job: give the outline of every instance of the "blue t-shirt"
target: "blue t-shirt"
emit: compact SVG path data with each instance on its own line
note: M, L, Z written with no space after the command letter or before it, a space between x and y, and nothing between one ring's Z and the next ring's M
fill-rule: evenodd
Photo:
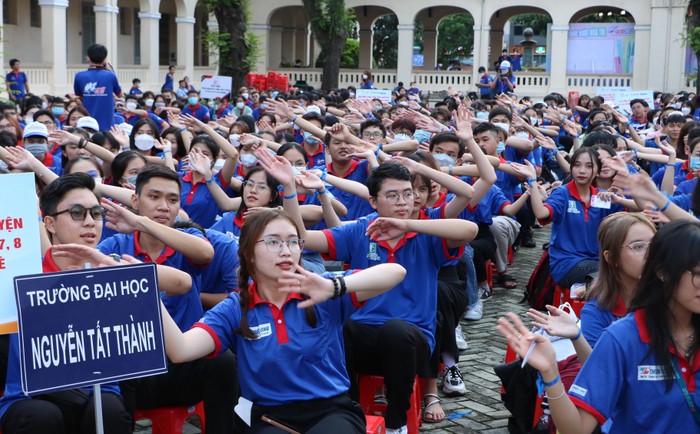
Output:
M296 402L330 398L347 392L350 384L346 369L342 332L343 324L361 304L357 302L356 296L352 293L314 305L317 320L316 327L311 327L307 322L305 310L298 308L298 303L303 300L301 294L289 294L281 309L261 299L257 293L256 284L252 283L248 289L252 296L249 311L241 312L239 293L234 293L206 313L202 319L194 325L207 331L215 342L214 356L231 348L237 354L239 378L242 396L258 405L277 406ZM253 341L236 332L245 313L250 329L259 337ZM331 278L330 272L323 277Z
M347 215L339 219L344 221L351 221L367 215L374 211L368 201L355 195L332 186L326 186L337 200L344 204L348 211ZM362 161L353 160L349 170L343 177L343 178L358 182L365 185L368 174L369 167L367 159ZM332 164L328 163L326 166L328 173L338 176L332 172Z
M188 104L182 110L182 115L190 115L205 123L209 122L210 116L208 107L206 107L198 103L197 105L193 107Z
M674 185L678 186L682 182L689 179L688 176L692 177L692 172L688 170L688 161L677 161L674 166ZM661 188L662 181L666 171L666 166L662 166L652 177L653 182L654 181L657 186L657 188Z
M212 225L210 229L217 231L238 242L240 235L240 231L242 226L244 222L242 218L237 218L237 212L227 212L223 214L222 218L217 221Z
M496 79L495 95L498 95L504 93L510 93L514 91L516 82L516 79L514 75L509 76L511 77L505 77ZM514 87L512 91L507 84L508 81L513 84Z
M166 73L165 80L164 84L162 88L165 89L170 90L172 91L174 87L174 80L173 76L170 75L170 73Z
M28 81L26 74L21 71L18 73L10 72L5 76L6 83L10 83L10 91L12 99L19 101L25 96L26 92L26 88L25 86Z
M568 392L573 404L593 415L602 426L608 420L608 433L697 433L698 429L681 389L673 378L673 372L665 372L662 366L658 364L655 354L650 352L650 339L645 320L645 310L638 310L608 327L602 334L595 347ZM672 350L670 356L676 359L693 402L700 402L700 390L696 386L700 380L700 360L696 357L692 367L683 355L676 355ZM667 383L672 386L667 392Z
M191 171L179 172L182 181L181 202L181 207L193 221L205 228L211 227L216 222L216 216L221 214L222 212L213 197L203 177L197 184L193 184L193 176ZM212 179L223 189L228 188L228 184L222 177L222 173L218 172Z
M201 276L201 284L200 291L203 293L229 293L237 290L238 286L237 272L240 266L238 254L238 242L230 237L222 233L215 230L210 229L206 231L206 236L214 249L214 257Z
M553 221L549 252L551 272L555 282L560 282L569 271L579 262L586 259L597 261L599 257L599 247L597 239L598 228L603 219L614 212L622 211L623 207L618 204L611 204L610 208L598 208L582 202L574 180L555 189L543 205L550 210L549 220L541 221L542 225ZM596 188L590 187L591 198L599 192Z
M627 314L627 308L621 298L613 311L603 309L598 306L597 297L587 301L584 305L581 311L581 330L589 345L594 348L603 331L613 323Z
M120 95L122 91L115 73L111 71L101 68L91 68L77 73L74 80L74 93L82 98L83 107L89 112L90 116L96 119L99 125L101 131L107 131L113 126L114 106L114 95Z
M684 181L678 184L677 188L674 192L674 196L677 196L687 194L692 194L694 189L698 182L698 178L692 178L694 179Z
M493 95L494 89L489 87L480 87L480 95L484 98L491 98ZM488 85L494 81L493 77L490 74L486 73L480 77L480 84L484 85Z

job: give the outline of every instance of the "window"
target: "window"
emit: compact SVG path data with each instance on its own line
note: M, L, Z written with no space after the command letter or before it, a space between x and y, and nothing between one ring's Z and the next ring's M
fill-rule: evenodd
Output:
M3 24L8 24L17 25L17 0L3 0Z
M30 27L41 27L41 9L38 3L38 0L30 0L29 4L30 8Z
M132 9L128 8L120 7L119 10L120 32L121 35L131 35L132 31L131 32L132 15Z

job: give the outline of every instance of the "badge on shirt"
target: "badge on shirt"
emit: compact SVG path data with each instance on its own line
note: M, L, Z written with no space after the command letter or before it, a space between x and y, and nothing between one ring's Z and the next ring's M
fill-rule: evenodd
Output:
M376 242L370 242L369 245L369 251L367 255L367 258L372 261L380 261L381 259L377 252L377 246Z
M567 213L576 214L580 214L577 203L579 203L575 200L569 200L568 202L568 206Z
M638 381L664 381L668 379L672 379L674 375L667 376L663 366L653 365L638 365Z
M612 201L605 201L600 198L596 195L591 196L591 206L596 208L609 209L611 208Z
M257 336L257 340L258 339L269 336L272 334L272 330L270 322L265 324L262 324L257 326L253 326L249 328L253 331Z

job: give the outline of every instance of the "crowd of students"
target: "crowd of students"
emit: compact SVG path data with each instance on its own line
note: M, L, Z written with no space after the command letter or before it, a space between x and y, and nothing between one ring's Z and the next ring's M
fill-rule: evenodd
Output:
M672 419L653 417L662 410L652 407L644 418L632 411L638 387L664 399L664 408L682 409L683 393L673 383L672 368L680 363L692 403L700 359L696 359L697 295L698 223L689 223L700 209L696 175L700 172L699 100L693 94L656 94L653 108L645 99L618 108L598 96L583 95L571 104L560 94L549 94L541 101L516 96L508 86L499 96L473 99L451 89L443 100L430 103L399 85L390 103L356 100L351 89L281 92L241 87L228 98L205 101L186 81L174 92L174 70L160 93L140 89L137 81L124 96L102 45L89 47L90 69L76 75L74 93L64 97L24 95L0 107L0 172L34 172L42 218L44 272L65 270L82 263L121 265L145 261L158 263L169 373L110 385L105 396L106 432L131 432L134 410L204 402L208 434L239 431L233 408L240 396L253 402L250 433L281 432L260 418L264 415L299 432L364 433L364 419L357 401L359 375L381 374L386 384L375 399L387 401L386 425L388 433L407 433L406 415L416 375L426 379L424 422L439 422L445 418L438 392L457 397L467 393L458 364L460 350L467 348L458 321L482 319L483 303L492 299L487 267L494 261L494 283L508 289L518 288L518 279L508 274L509 251L535 246L531 228L553 223L550 250L552 276L561 287L589 281L590 300L583 309L583 333L553 306L551 316L532 311L532 319L550 334L573 339L584 369L564 400L546 339L526 329L515 315L500 321L499 329L522 357L535 339L539 344L528 360L542 374L555 421L561 432L592 431L598 424L618 433L637 430L652 418L659 430L693 430L690 411ZM24 397L19 382L17 338L2 339L0 371L7 377L0 405L0 428L5 432L91 432L91 390L83 391L84 405L67 409L50 396ZM664 369L649 378L632 378L630 366L657 366ZM326 273L330 260L343 262L345 272Z

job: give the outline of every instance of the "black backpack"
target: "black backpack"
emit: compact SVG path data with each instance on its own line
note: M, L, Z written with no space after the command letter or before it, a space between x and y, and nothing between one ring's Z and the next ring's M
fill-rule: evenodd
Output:
M544 310L546 305L553 303L555 288L556 284L550 273L549 252L547 247L543 252L526 286L521 303L528 301L531 307L538 310Z

